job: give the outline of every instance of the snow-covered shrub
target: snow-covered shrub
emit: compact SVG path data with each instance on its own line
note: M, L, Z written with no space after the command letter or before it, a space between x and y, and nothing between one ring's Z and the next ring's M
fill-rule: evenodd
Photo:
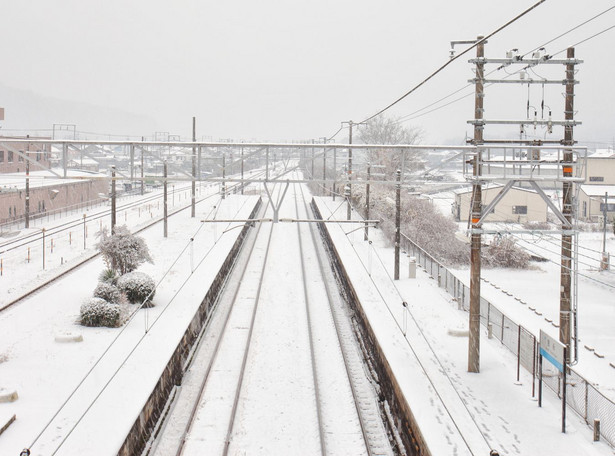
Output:
M112 235L109 235L106 229L101 232L101 240L97 246L108 268L117 271L122 275L133 271L141 264L146 261L151 263L153 262L146 244L143 238L132 234L124 224L123 226L116 226Z
M89 299L82 305L80 310L81 318L81 325L97 327L103 326L110 327L118 327L121 323L121 316L120 305L110 303L101 298L94 297Z
M453 221L452 217L441 214L429 201L405 194L401 197L401 232L440 261L449 264L466 264L469 259L469 249L467 245L456 237L457 224ZM370 194L370 219L381 219L379 227L386 235L388 239L392 242L395 230L395 191L388 188L380 188L373 185ZM363 186L353 185L353 203L365 217L365 190Z
M146 307L150 306L155 293L156 282L151 277L144 273L135 271L136 272L131 272L120 277L117 284L119 289L125 294L129 302L134 303L142 303L147 299L144 305Z
M549 230L551 229L551 225L547 222L527 221L522 224L523 228L529 230Z
M118 287L111 283L99 282L93 293L94 297L101 298L110 303L119 303L121 299L121 292Z
M483 252L482 259L486 266L495 267L524 269L529 267L530 255L516 245L515 241L509 236L503 236L493 240L487 248Z
M118 277L117 272L113 269L107 268L103 270L99 276L99 281L101 282L115 284L117 281Z

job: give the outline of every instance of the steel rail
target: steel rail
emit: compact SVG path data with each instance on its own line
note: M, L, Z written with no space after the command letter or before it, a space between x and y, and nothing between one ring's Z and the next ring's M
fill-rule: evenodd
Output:
M331 287L324 274L325 267L321 251L317 248L315 248L315 252L328 300L330 313L335 327L335 330L340 349L341 354L344 361L344 365L353 400L366 450L370 456L373 454L371 447L364 416L363 416L359 402L357 389L350 370L348 357L342 339L340 326L337 315L333 308L333 294ZM314 232L317 227L313 224L309 224L310 232L313 244L316 247L318 245L316 236ZM310 214L309 208L304 196L303 198L306 214ZM301 192L303 196L303 190L301 187Z
M231 412L231 418L228 425L224 445L223 456L227 456L229 452L230 440L234 427L235 420L240 397L243 384L249 351L251 345L256 316L258 310L264 275L269 257L271 241L275 225L272 223L265 251L265 255L258 286L255 298L255 302L251 318L250 327L247 338L238 381Z
M314 386L316 406L321 452L323 456L327 455L325 433L323 427L322 410L321 403L320 390L318 382L318 371L315 356L313 331L312 326L312 322L310 310L310 300L307 287L306 266L303 248L301 229L300 225L296 224L299 247L299 253L301 268L301 272L308 330L308 334L310 353L312 368L312 378ZM299 207L297 199L296 184L293 185L295 192L295 209L298 217L300 217L299 211ZM304 195L300 187L302 195Z
M191 430L200 404L204 394L206 385L212 368L218 358L220 347L228 326L229 321L239 294L248 266L252 257L258 236L264 223L258 223L257 229L253 236L248 255L248 258L243 265L238 283L234 291L231 303L225 317L222 330L216 342L212 356L199 387L199 391L196 399L191 409L187 425L182 435L179 447L175 456L182 456L187 437ZM207 326L206 324L201 331L201 335L205 333Z
M0 313L18 303L31 296L37 292L69 274L93 259L100 255L100 252L91 253L88 257L79 261L58 275L51 278L36 286L15 299L10 301L0 308ZM134 231L133 234L137 234L142 232L158 223L162 222L162 218L160 218ZM182 211L189 209L192 206L189 204L169 213L169 217L175 215ZM217 195L216 192L203 198L196 202L197 204Z

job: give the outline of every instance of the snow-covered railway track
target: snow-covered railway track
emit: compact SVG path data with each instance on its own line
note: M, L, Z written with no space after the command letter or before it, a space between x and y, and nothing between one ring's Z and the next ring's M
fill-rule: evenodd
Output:
M63 279L99 256L99 251L92 251L75 262L71 266L67 267L32 287L28 290L16 298L4 304L0 303L0 313L5 310L25 300L34 294L51 285ZM41 239L41 233L38 232L33 235L20 239L24 242L12 245L6 248L12 249L26 246L31 243L35 243ZM163 218L156 218L137 229L133 230L133 234L138 234L155 226L163 222ZM64 230L74 227L71 223L67 223L54 228L52 234L57 234ZM188 204L168 213L168 217L174 216L190 208L191 204ZM194 201L197 205L218 196L215 192ZM146 204L154 199L162 197L159 195L154 197L145 199L131 205L130 207L135 207ZM239 188L241 184L237 184L227 188L227 194L233 193ZM96 219L101 218L110 214L110 209L96 214ZM127 207L122 207L117 210L123 210ZM78 224L83 222L75 222Z
M324 254L311 223L292 224L280 223L269 226L260 224L241 259L218 306L217 314L209 325L160 434L148 453L161 455L240 454L275 454L370 455L393 454L380 416L376 392L370 381L349 321L339 323L345 316L340 308L335 312L331 306L339 306L341 299L327 261L319 257ZM292 188L295 203L287 202L283 208L284 215L306 220L309 211L300 186L295 184Z
M317 314L328 321L315 326L315 331L321 329L317 339L322 346L317 352L321 354L322 372L328 372L326 362L338 357L338 365L343 367L343 372L338 372L336 381L340 383L335 396L342 392L346 395L345 406L350 409L346 411L353 419L354 431L345 434L354 436L352 442L344 442L327 430L332 423L327 423L324 435L328 439L327 447L333 450L330 454L352 454L389 455L393 454L386 430L381 417L377 388L365 363L352 326L327 259L326 253L317 233L316 223L303 224L303 229L309 232L313 255L318 265L319 276L313 279L322 281L325 296L310 301L323 307ZM330 397L323 403L326 408L322 415L329 415L329 421L336 420L340 404L331 407L336 397ZM302 212L299 217L305 219L313 219L308 203L303 193L303 188L299 187L303 203ZM321 375L318 380L327 385L326 375ZM322 389L331 395L331 388ZM322 328L327 330L327 334L323 334Z

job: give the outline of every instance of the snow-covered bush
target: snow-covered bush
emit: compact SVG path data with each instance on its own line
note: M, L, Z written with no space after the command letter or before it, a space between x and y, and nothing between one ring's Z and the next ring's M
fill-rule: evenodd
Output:
M117 272L113 269L107 268L103 270L99 276L99 281L102 282L107 283L116 284L118 277Z
M523 228L529 230L549 230L551 229L551 225L547 222L529 221L522 223Z
M401 232L407 236L437 259L449 264L466 264L469 260L469 249L467 245L456 237L457 224L449 217L442 214L428 201L404 194L401 200ZM379 227L386 235L388 239L392 242L395 230L395 191L388 188L373 186L370 193L370 219L381 219ZM353 205L358 208L365 217L365 190L363 186L353 185Z
M124 224L123 226L116 226L112 235L109 235L107 230L105 229L100 233L101 239L97 246L108 268L118 272L122 275L133 271L141 264L145 262L153 262L146 244L143 238L132 234Z
M528 268L530 260L530 255L516 245L515 241L509 236L503 236L493 240L487 248L483 252L482 259L486 266L494 267L523 269Z
M94 297L101 298L110 303L119 303L121 299L121 292L118 287L111 283L103 282L99 282L93 293Z
M136 272L131 272L120 277L117 284L119 289L125 294L129 302L134 303L143 303L146 299L148 300L144 304L145 307L152 306L151 302L154 296L156 286L155 282L151 277L144 273L135 271Z
M110 327L118 327L121 323L121 314L120 305L110 303L101 298L94 297L89 299L82 305L80 310L81 318L81 325L97 327L103 326Z

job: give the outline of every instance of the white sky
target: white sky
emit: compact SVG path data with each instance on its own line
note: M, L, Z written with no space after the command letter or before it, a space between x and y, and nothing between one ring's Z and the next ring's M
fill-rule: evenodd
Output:
M48 97L81 102L148 115L152 120L151 130L143 132L125 125L122 134L149 135L158 130L190 136L192 115L197 117L198 136L210 135L216 138L288 140L322 137L336 132L342 120L361 121L391 102L447 60L450 40L469 39L491 32L535 2L434 0L429 2L345 0L241 0L219 1L104 0L26 0L18 2L4 2L0 19L0 60L3 64L1 83L10 88L23 89ZM583 124L575 134L580 140L613 141L614 97L611 78L614 72L611 47L615 29L577 47L577 57L586 61L580 68L576 107ZM613 5L613 1L548 0L531 13L490 40L486 47L487 57L503 57L506 50L515 47L526 52ZM473 96L450 107L410 121L425 130L425 142L459 142L470 128L465 121L473 115ZM464 56L389 113L406 115L433 102L466 84L473 71ZM499 99L488 91L485 103L487 118L525 116L527 89L507 85L508 96ZM546 47L552 54L614 24L615 10ZM545 100L557 118L563 118L562 87L556 86ZM4 129L29 127L11 125L8 106ZM512 108L499 114L494 105L504 103ZM563 78L563 68L558 66L552 77ZM85 119L72 119L80 128ZM540 99L532 99L532 105L540 105Z

